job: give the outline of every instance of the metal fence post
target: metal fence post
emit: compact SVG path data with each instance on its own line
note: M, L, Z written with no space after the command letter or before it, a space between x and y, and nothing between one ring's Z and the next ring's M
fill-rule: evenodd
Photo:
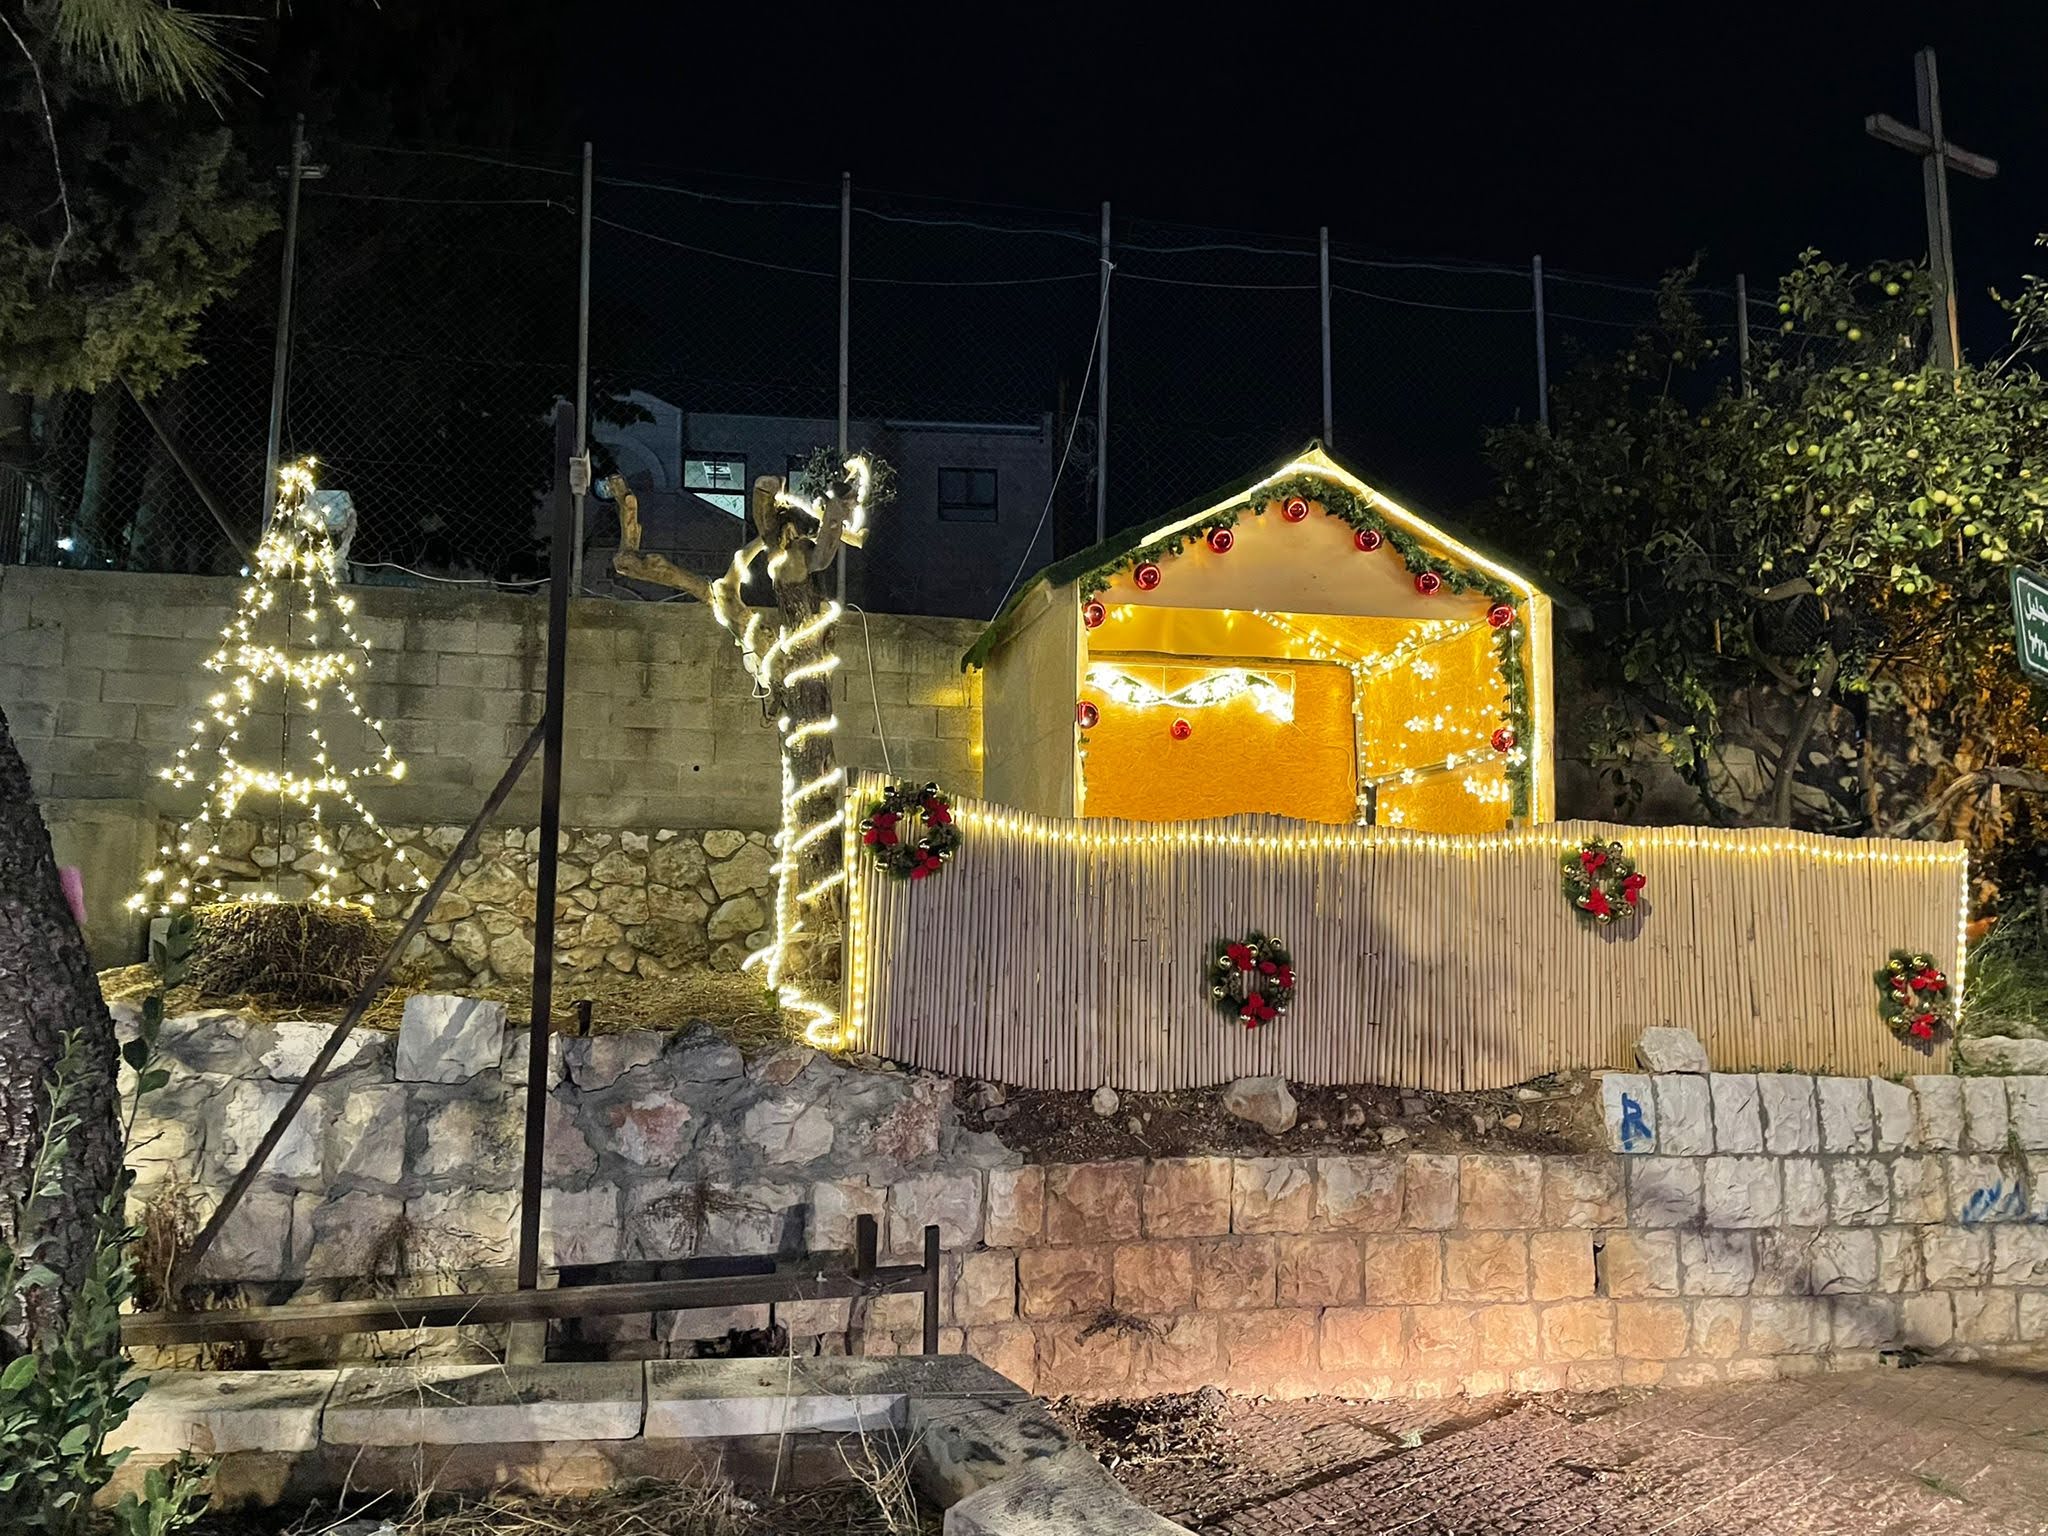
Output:
M850 231L851 197L850 174L843 171L841 181L839 243L837 423L837 453L842 465L849 451L850 327ZM851 549L843 545L836 566L836 598L843 608L847 595L847 570Z
M585 140L582 153L576 402L577 454L589 454L588 400L592 237L593 152L591 143ZM588 476L577 479L573 507L573 541L570 584L571 596L583 593L583 564Z
M1097 415L1095 537L1099 544L1106 536L1106 475L1108 454L1109 326L1110 237L1111 205L1105 200L1101 206L1099 259L1100 263L1100 292L1099 343L1097 361Z
M1320 305L1322 412L1322 439L1326 447L1333 442L1332 422L1333 414L1330 250L1328 226L1320 228Z
M1739 382L1742 395L1747 396L1751 393L1750 376L1750 345L1746 274L1738 273L1735 278L1735 294L1737 314L1737 353Z
M294 118L291 144L271 396L259 533L266 533L275 506L281 447L282 420L290 361L300 191L305 169L304 117L302 113Z
M1534 313L1539 416L1540 423L1547 428L1550 418L1548 394L1547 348L1545 317L1545 295L1542 258L1537 254L1532 261L1533 313Z
M566 654L569 627L570 563L565 545L571 530L570 485L574 477L572 427L565 408L558 405L555 426L554 547L551 552L541 789L531 1005L528 1030L528 1067L517 1269L518 1289L531 1290L538 1286L547 1091L550 1048L560 807L565 720Z

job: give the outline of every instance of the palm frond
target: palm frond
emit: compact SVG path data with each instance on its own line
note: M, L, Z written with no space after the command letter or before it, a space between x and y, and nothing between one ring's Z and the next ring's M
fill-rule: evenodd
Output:
M218 108L229 85L247 82L247 62L229 46L229 38L242 18L185 10L165 0L60 0L55 7L55 38L66 62L94 71L129 101L148 99L180 101L193 97Z

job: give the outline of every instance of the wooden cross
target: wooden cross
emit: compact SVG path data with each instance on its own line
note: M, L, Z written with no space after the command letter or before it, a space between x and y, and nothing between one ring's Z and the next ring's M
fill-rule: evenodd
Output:
M1915 54L1918 128L1902 123L1887 114L1871 114L1864 119L1867 133L1881 141L1918 156L1922 163L1929 246L1929 265L1936 308L1933 327L1935 360L1941 367L1954 372L1960 359L1947 181L1949 168L1982 180L1997 176L1997 161L1957 148L1947 139L1942 116L1934 51L1924 48Z

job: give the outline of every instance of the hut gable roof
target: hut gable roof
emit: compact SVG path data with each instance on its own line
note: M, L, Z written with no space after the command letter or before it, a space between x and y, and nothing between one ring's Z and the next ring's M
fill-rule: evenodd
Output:
M1330 454L1319 441L1312 441L1301 450L1139 526L1124 531L1045 567L1011 597L962 659L963 670L981 667L1012 629L1028 597L1042 589L1081 584L1117 571L1153 545L1166 546L1245 506L1259 490L1305 477L1329 480L1366 504L1387 524L1390 538L1402 538L1442 557L1488 588L1499 587L1518 597L1539 591L1533 582L1438 523L1415 514Z

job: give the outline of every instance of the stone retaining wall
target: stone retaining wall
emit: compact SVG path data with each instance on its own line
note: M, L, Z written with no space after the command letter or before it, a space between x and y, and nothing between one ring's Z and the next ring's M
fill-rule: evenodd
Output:
M925 1223L938 1224L946 1249L941 1342L1042 1393L1113 1394L1221 1386L1265 1394L1432 1395L1740 1379L1870 1363L1886 1348L1970 1356L2048 1337L2048 1078L1827 1079L1785 1074L1610 1074L1603 1083L1611 1150L1572 1156L1480 1153L1188 1158L1024 1167L990 1137L958 1129L948 1081L783 1050L752 1062L702 1029L560 1042L550 1110L544 1263L845 1248L856 1213L880 1216L888 1250L910 1256ZM516 1214L518 1049L486 1012L356 1044L218 1249L219 1275L243 1279L354 1274L400 1221L445 1268L505 1261ZM144 1194L173 1172L218 1189L284 1096L322 1031L202 1015L166 1029L178 1070L143 1132ZM694 1340L779 1322L800 1353L892 1354L916 1349L921 1298L908 1296L598 1320L566 1329L560 1344L626 1359L689 1352Z
M732 829L567 829L558 844L557 961L566 970L662 977L689 965L736 972L745 956L766 942L773 903L773 854L766 834ZM459 986L531 979L540 834L536 828L490 828L439 904L407 958L427 962L437 980ZM340 874L330 882L337 896L367 895L382 918L403 918L417 893L416 872L431 876L460 841L465 827L386 825L404 863L369 829L351 827L339 833ZM301 898L316 886L322 857L311 851L313 825L301 822L287 827L281 847L286 873L278 876L279 831L239 819L223 826L216 864L231 891L274 888L286 899ZM172 845L175 822L163 827L165 845Z

